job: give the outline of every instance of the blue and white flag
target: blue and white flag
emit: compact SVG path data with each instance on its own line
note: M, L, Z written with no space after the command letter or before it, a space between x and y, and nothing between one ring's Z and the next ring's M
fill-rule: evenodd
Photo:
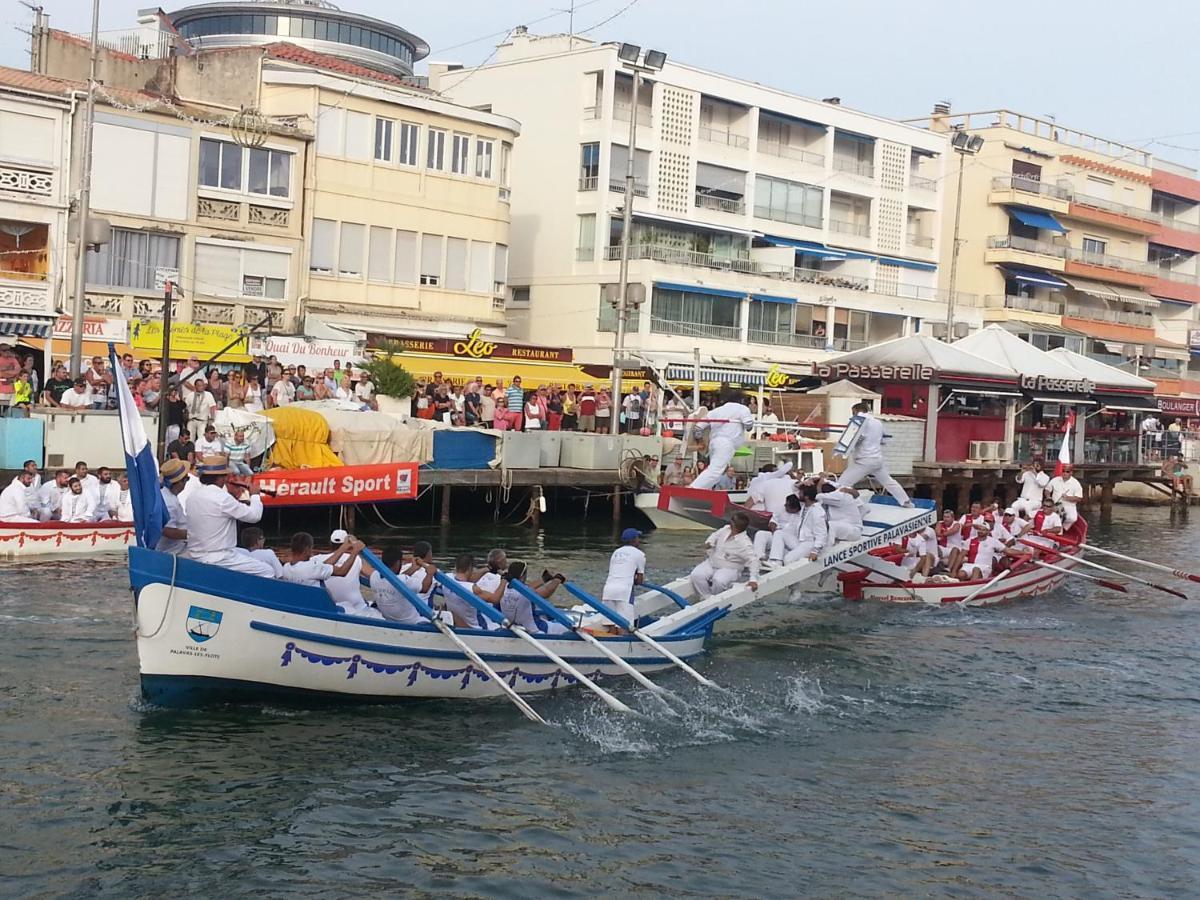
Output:
M168 517L159 486L159 472L154 449L146 434L142 419L112 344L109 344L110 362L118 404L127 473L130 485L130 497L134 512L135 534L139 546L153 549L157 544Z

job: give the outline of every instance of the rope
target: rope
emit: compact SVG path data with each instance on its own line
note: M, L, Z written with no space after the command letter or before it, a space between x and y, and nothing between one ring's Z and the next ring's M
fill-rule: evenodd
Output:
M148 634L141 634L140 636L150 639L154 638L161 630L164 624L171 605L176 584L178 555L171 553L172 561L172 570L171 577L167 599L164 605L162 615L159 622L154 631ZM134 633L138 636L140 627L137 618L136 600L135 602L134 613Z

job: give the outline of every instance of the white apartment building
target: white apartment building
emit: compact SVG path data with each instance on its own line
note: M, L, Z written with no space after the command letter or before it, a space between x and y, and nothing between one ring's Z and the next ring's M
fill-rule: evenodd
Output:
M519 30L483 68L468 70L431 64L431 85L458 103L511 117L523 123L513 160L510 336L536 343L570 345L583 363L611 362L615 316L611 301L618 275L630 118L637 118L630 281L645 300L630 317L627 347L666 359L698 350L714 358L745 358L797 366L846 349L911 333L925 322L946 321L945 294L937 289L945 136L866 114L670 61L661 71L641 76L636 110L632 110L632 78L617 56L618 46L562 36L535 37Z
M67 216L70 194L69 178L70 114L74 101L62 94L56 81L6 68L0 71L0 343L12 343L12 336L25 335L48 336L54 323L56 307L63 302L67 250Z

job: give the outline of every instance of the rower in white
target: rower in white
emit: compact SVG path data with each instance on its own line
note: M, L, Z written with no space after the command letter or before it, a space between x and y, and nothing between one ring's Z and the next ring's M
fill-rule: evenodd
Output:
M854 406L853 411L862 418L858 439L850 451L845 469L840 478L842 484L853 487L868 476L873 477L902 507L913 507L912 502L902 487L891 475L883 460L882 445L884 426L871 412L871 400L864 400Z
M1046 486L1046 491L1054 502L1061 507L1064 528L1068 529L1072 527L1078 518L1077 504L1083 502L1083 490L1081 484L1073 475L1073 465L1067 464L1063 466L1062 474L1050 479Z
M709 429L708 466L692 483L690 487L712 490L731 462L736 451L745 443L747 433L754 423L753 415L743 401L731 399L709 412L707 419L714 421L696 423L695 428L699 430Z
M830 541L855 541L862 537L863 520L862 509L858 499L859 493L854 487L841 487L837 481L825 481L820 484L817 500L826 512L830 537Z
M452 590L445 590L443 594L444 607L453 615L453 623L456 628L481 628L486 630L490 621L480 614L478 610ZM476 572L475 558L471 553L464 553L456 558L454 572L446 576L459 584L468 592L473 592L475 583L480 573Z
M27 471L22 471L16 478L0 492L0 522L25 523L34 523L39 521L36 511L30 504L28 490L32 482L32 475Z
M752 590L758 590L759 558L746 531L750 522L747 514L739 511L731 516L730 523L710 535L705 544L707 558L695 567L690 574L691 583L699 596L705 598L728 589L740 576L743 570L749 569L748 587Z
M1015 482L1021 485L1021 495L1012 505L1016 512L1024 518L1031 518L1040 508L1044 490L1050 479L1049 475L1043 471L1041 460L1036 459L1023 467Z
M188 546L182 555L196 561L266 578L275 577L271 567L237 550L237 522L255 524L261 520L263 508L258 486L252 481L245 485L232 480L233 471L223 457L204 458L198 468L201 485L187 500L186 507L188 522ZM248 494L246 501L241 498Z
M250 526L242 529L239 538L239 551L270 566L275 573L275 578L283 578L283 567L275 551L265 546L265 535L262 529L256 526Z
M939 545L933 527L923 527L909 534L901 543L905 553L899 565L907 569L912 579L916 576L929 577L939 561Z
M187 518L180 499L180 495L187 483L189 468L187 462L173 458L161 463L160 474L162 482L161 493L168 518L155 549L161 552L179 554L186 548L187 532Z
M1063 520L1056 510L1056 504L1049 496L1043 499L1042 508L1033 518L1032 531L1027 535L1026 540L1046 549L1057 549L1057 543L1052 539L1041 535L1061 535L1063 531Z
M753 542L756 555L761 558L767 557L768 564L781 564L786 553L796 548L799 544L798 533L803 516L803 509L800 497L793 493L785 498L784 509L777 514L773 513L767 528L758 530L754 537Z
M955 511L947 506L943 511L942 519L938 521L934 529L939 549L939 558L949 572L957 569L966 545L961 522L956 518Z
M797 529L797 545L784 556L784 564L790 564L805 559L812 561L817 559L829 542L829 534L825 510L817 501L817 488L812 485L805 485L801 488L800 497L802 502L801 519Z
M97 471L96 483L93 493L95 508L93 515L96 521L101 521L117 517L113 514L119 506L119 485L110 468L102 465ZM85 482L84 487L85 492L90 490Z
M419 624L426 621L415 606L406 599L381 572L372 572L370 579L370 586L376 607L384 619L401 624ZM382 552L381 562L403 582L410 587L414 584L412 578L403 573L403 552L399 547L390 546ZM424 575L423 566L419 574Z
M640 548L641 532L633 528L626 528L620 536L622 545L613 552L610 558L609 572L603 587L601 599L611 609L631 623L636 619L636 612L632 597L635 586L643 583L646 569L646 555Z
M524 582L527 572L527 565L520 561L513 561L509 566L507 571L501 576L503 589L499 602L500 612L511 622L520 626L532 634L558 634L567 633L570 629L558 622L545 620L535 615L531 601L522 594L510 586L512 582ZM529 589L542 598L548 599L566 579L561 574L553 575L545 571L540 582L528 585Z
M342 609L351 614L376 618L375 611L364 600L361 587L362 560L355 556L349 571L344 575L336 575L325 582L326 589L333 599ZM337 528L330 535L330 543L333 547L338 548L350 541L352 537L343 529ZM336 565L340 556L339 549L335 549L333 552L318 558L331 565Z
M788 461L777 467L773 464L764 465L747 486L748 502L751 509L765 511L773 516L783 512L785 498L796 493L796 484L790 473L793 467L792 462Z
M93 522L95 508L93 496L84 490L83 482L77 477L73 476L68 481L69 493L64 497L61 510L61 521L70 523Z
M949 574L964 581L975 580L986 580L990 578L996 559L1004 554L1006 546L993 535L991 527L985 523L976 527L977 535L970 541L964 554L959 569Z
M291 540L291 561L283 566L282 580L298 584L316 587L325 586L331 577L345 577L366 545L348 536L346 541L334 551L337 557L337 565L332 565L324 560L328 557L315 558L313 550L314 543L312 534L298 531ZM364 603L362 609L346 610L342 611L352 615L370 618L382 618L381 614ZM256 560L246 557L256 563L263 565Z
M62 469L56 472L54 479L44 483L38 491L38 519L43 522L60 518L64 498L70 491L68 483L71 474L66 470Z

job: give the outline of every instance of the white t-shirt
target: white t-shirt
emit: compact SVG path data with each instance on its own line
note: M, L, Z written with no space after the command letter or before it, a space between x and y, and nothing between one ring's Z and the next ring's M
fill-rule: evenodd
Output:
M264 547L252 550L239 547L238 551L264 563L271 567L276 578L283 578L283 566L274 551Z
M1045 487L1049 480L1048 474L1044 472L1035 472L1031 470L1022 471L1017 481L1022 485L1020 498L1027 501L1040 501Z
M317 587L321 587L324 582L333 576L333 567L317 558L312 558L308 560L291 562L283 566L282 580L294 583Z
M73 387L64 392L59 402L61 406L72 408L90 408L93 401L91 388L86 388L83 393L78 393Z
M882 442L884 435L884 428L882 423L871 415L864 415L858 438L851 453L855 460L865 460L874 461L882 458Z
M0 492L0 521L7 520L11 521L34 520L26 492L26 486L14 480Z
M727 421L712 424L707 426L710 430L710 443L714 440L726 441L739 445L744 442L746 434L753 425L753 416L748 407L741 403L735 402L729 402L715 408L707 415L710 419Z
M369 402L373 397L375 388L373 382L364 377L354 386L354 394L356 398L363 402Z
M221 455L225 453L225 447L223 442L219 435L210 441L203 436L196 440L195 445L195 452L198 457L212 455Z
M1063 499L1067 496L1083 497L1083 490L1079 481L1072 476L1067 478L1057 476L1050 480L1047 486L1053 500L1057 503L1062 503L1066 506L1074 506L1074 503Z
M379 572L371 572L370 585L376 606L384 619L401 624L418 624L426 620L411 603ZM400 580L407 580L401 574Z
M1004 554L1005 546L993 534L968 544L968 554L963 563L963 568L968 570L977 566L985 576L990 573L997 556ZM974 544L975 552L975 560L970 560L971 545Z
M616 549L611 555L609 572L603 588L601 599L608 604L628 604L635 585L635 575L645 573L646 557L643 551L633 545L625 545Z
M443 598L445 607L463 621L468 623L470 627L479 627L479 619L484 618L488 623L487 627L491 625L491 621L480 615L476 608L462 598L459 594L449 587L443 587ZM451 573L448 578L462 587L465 592L472 593L474 583L460 579Z
M326 581L325 586L335 602L348 612L352 612L357 615L362 614L361 610L369 608L364 600L360 585L362 563L360 557L355 557L348 573L344 576L333 576ZM315 558L331 566L335 563L335 553L321 555Z

